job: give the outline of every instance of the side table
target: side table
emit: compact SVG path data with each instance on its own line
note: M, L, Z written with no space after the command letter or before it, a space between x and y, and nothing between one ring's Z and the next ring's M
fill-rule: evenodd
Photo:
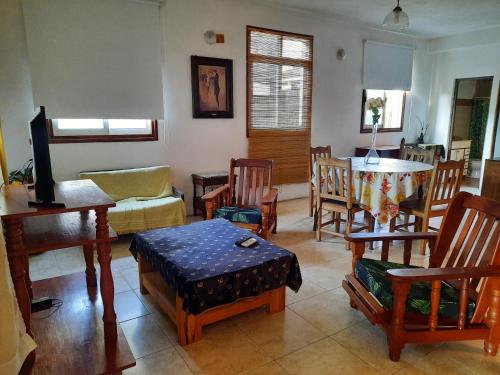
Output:
M206 212L204 204L202 198L202 196L206 194L208 187L211 191L215 187L223 185L228 183L229 176L227 172L209 172L205 173L198 173L192 174L193 188L194 188L193 197L193 203L194 215L198 214L197 213L197 209L202 210L203 218L206 219ZM199 197L197 194L198 191L197 186L201 187L202 194Z

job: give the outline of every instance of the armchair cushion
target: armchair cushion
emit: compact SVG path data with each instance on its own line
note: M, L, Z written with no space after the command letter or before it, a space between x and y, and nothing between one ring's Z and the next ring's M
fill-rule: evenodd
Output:
M384 308L388 310L392 309L393 298L392 293L392 282L385 277L386 271L392 269L419 268L414 266L407 266L403 264L363 258L357 261L355 272L357 277L364 286L380 303ZM411 286L407 301L406 311L427 315L431 313L431 304L430 300L431 292L431 282L414 282ZM444 281L441 286L441 292L439 310L439 315L443 317L452 318L458 318L459 310L460 291ZM469 299L467 311L468 318L472 317L475 306L475 302Z
M214 214L214 218L223 218L232 222L238 223L255 224L261 224L262 220L262 210L258 208L242 208L235 206L224 206L224 207L216 209Z

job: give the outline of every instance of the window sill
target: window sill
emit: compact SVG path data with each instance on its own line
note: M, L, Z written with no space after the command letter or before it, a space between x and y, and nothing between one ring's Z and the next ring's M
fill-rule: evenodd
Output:
M90 143L113 142L135 142L158 141L158 130L157 121L153 121L150 134L131 134L109 135L54 135L53 128L49 119L47 126L48 126L48 135L50 144L73 143Z

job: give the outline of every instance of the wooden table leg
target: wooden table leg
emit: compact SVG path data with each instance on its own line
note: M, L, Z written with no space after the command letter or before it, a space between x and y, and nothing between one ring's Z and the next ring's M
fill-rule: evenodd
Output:
M5 235L6 247L11 275L18 303L26 328L27 333L33 336L30 326L31 305L31 301L26 282L27 255L24 253L24 249L22 237L22 219L17 218L13 219L4 219Z
M95 287L97 286L96 275L96 270L94 264L94 258L93 254L94 248L93 250L93 245L83 245L83 249L84 259L85 257L86 268L85 272L86 276L87 287Z
M116 326L116 316L114 308L114 287L111 269L111 244L108 240L104 242L98 242L97 247L98 259L100 266L100 291L104 309L103 320L106 326ZM108 239L109 235L109 231L107 219L107 209L96 210L96 235L97 239Z

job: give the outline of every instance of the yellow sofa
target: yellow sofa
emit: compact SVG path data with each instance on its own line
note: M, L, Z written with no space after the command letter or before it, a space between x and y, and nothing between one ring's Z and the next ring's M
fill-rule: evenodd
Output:
M166 166L157 166L157 167L91 172L80 172L79 179L91 179L116 202L116 207L110 209L108 215L109 222L112 228L119 234L133 233L156 228L172 226L184 225L186 220L186 211L182 194L178 193L172 185L170 175L170 168Z

